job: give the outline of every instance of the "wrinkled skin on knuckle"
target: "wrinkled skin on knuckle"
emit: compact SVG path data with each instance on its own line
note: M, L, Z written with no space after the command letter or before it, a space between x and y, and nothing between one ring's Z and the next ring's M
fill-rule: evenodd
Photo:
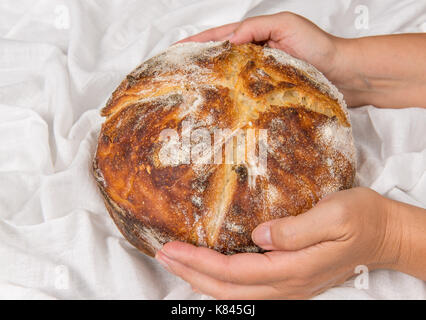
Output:
M271 228L271 232L272 244L276 247L282 248L285 247L287 240L287 229L285 225L281 223L274 225Z
M291 247L291 245L297 237L297 233L293 226L293 220L297 217L293 216L285 217L285 220L272 225L271 230L271 235L273 244L278 247L285 248Z
M341 228L346 231L350 231L352 223L354 219L353 210L354 209L350 204L342 199L336 199L335 201L329 202L328 206L328 210L329 210L334 223L336 227Z

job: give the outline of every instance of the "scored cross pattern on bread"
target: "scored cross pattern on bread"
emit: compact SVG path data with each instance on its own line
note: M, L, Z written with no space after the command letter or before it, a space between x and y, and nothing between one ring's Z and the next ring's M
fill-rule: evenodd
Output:
M252 44L234 45L228 42L179 43L147 61L130 73L114 92L102 112L106 119L102 127L93 164L94 174L110 214L124 236L141 251L153 255L166 241L179 240L209 247L228 254L239 252L257 252L261 250L251 242L251 231L261 222L307 211L327 194L352 187L355 173L355 154L349 117L342 96L332 84L315 68L278 50ZM228 143L237 139L237 133L246 136L247 129L254 129L258 139L260 129L267 130L267 159L266 174L253 176L253 165L247 158L228 164L222 151L223 162L202 164L185 162L180 152L175 153L171 164L163 163L158 155L164 143L159 137L163 129L172 129L181 135L184 121L191 123L191 129L205 128L214 135L214 130L229 130ZM233 150L234 161L237 153Z

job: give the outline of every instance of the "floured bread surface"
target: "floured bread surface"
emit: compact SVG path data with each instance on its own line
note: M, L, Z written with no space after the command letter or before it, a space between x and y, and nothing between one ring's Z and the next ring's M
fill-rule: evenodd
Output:
M251 230L264 221L302 213L308 210L327 194L352 187L355 173L355 154L349 117L342 96L332 84L315 68L276 49L266 48L252 44L234 45L228 42L180 43L145 62L128 75L112 95L102 112L106 119L100 133L97 150L93 163L94 176L104 197L107 209L123 235L140 250L152 256L167 241L178 240L212 248L226 254L261 251L251 240ZM164 129L171 129L178 133L180 140L187 136L188 123L190 129L189 148L197 142L193 133L200 129L211 133L212 141L216 130L229 130L228 140L237 141L236 132L245 139L249 128L253 129L257 138L261 128L267 132L267 170L261 174L253 174L255 168L246 156L235 161L197 162L190 150L192 162L188 162L188 150L184 150L184 144L165 161L161 161L161 151L167 141L160 137ZM219 146L224 158L226 147ZM238 148L236 141L232 148ZM213 148L213 155L219 151Z

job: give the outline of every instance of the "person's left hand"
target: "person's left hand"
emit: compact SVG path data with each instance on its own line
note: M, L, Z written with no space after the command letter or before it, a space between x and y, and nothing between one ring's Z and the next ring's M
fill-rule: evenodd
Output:
M400 247L399 240L401 227L390 209L390 201L368 188L355 188L328 195L313 208L307 212L298 216L284 218L267 222L260 225L253 231L252 238L257 245L269 251L265 253L243 253L227 256L210 249L179 242L166 243L161 250L157 252L156 259L168 270L190 283L195 291L220 299L292 299L309 298L343 282L354 275L354 268L359 265L366 265L370 270L383 267L391 267L397 264Z

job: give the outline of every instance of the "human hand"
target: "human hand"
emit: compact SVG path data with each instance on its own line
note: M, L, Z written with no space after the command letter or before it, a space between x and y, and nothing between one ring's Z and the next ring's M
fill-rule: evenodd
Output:
M257 253L243 253L227 256L213 250L179 242L169 242L157 253L156 258L168 270L190 283L195 290L219 299L275 299L308 298L316 295L331 287L342 283L353 275L356 266L365 265L371 270L378 268L391 268L398 264L401 247L400 243L402 231L398 217L393 216L389 208L391 201L366 188L355 188L331 194L320 201L315 207L303 214L270 221L260 225L253 231L252 238L257 245L269 251L263 254Z

